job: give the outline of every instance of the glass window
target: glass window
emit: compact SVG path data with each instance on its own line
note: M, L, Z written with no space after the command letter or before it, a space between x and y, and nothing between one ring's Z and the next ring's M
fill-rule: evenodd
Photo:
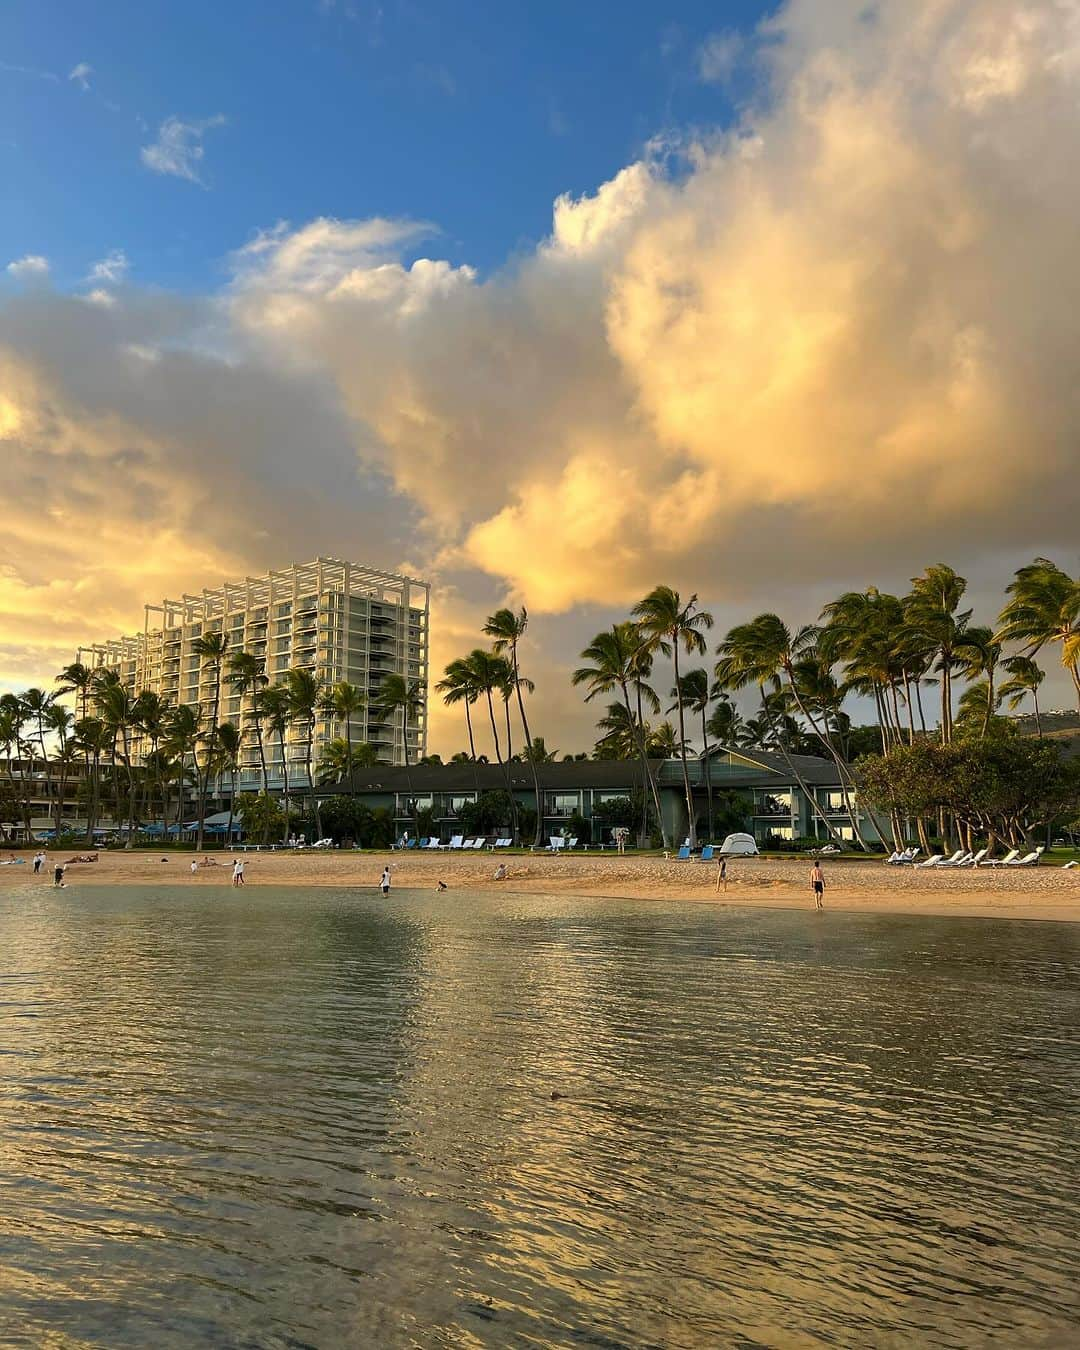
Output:
M547 805L547 814L557 816L568 816L579 810L580 801L578 792L554 792L548 794Z

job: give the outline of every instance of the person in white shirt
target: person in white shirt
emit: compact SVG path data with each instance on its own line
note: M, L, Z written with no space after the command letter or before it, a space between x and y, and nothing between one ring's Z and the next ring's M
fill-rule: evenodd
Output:
M382 892L384 896L388 895L391 884L391 874L388 866L384 868L380 884Z

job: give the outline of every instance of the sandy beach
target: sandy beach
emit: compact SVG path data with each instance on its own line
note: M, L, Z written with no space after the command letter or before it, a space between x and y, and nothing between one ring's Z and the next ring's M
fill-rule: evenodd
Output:
M813 907L807 883L809 861L795 858L761 858L729 861L727 892L716 892L716 865L651 857L510 855L329 852L244 853L246 884L376 888L384 865L390 864L394 887L434 888L441 879L450 888L492 888L515 892L776 907ZM1059 868L935 870L887 867L883 862L837 861L826 862L826 908L833 910L1080 922L1080 868L1066 871ZM216 865L190 872L191 854L162 855L144 851L102 851L98 863L69 865L68 885L165 883L181 886L221 886L229 883L231 854L220 854ZM0 886L52 883L51 867L73 855L50 852L43 873L33 877L28 853L26 863L0 867ZM506 880L496 881L493 875L500 861L508 868Z

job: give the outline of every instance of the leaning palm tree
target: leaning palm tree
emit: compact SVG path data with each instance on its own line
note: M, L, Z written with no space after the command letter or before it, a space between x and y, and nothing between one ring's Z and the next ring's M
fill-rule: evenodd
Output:
M590 663L575 670L571 677L572 685L587 687L586 702L598 696L618 692L621 696L629 724L633 727L643 775L643 790L651 796L664 847L671 847L666 824L661 806L657 784L650 765L641 716L635 717L631 702L630 687L640 676L639 660L642 643L636 624L623 623L597 634L581 654L582 659Z
M793 778L835 842L842 842L839 835L796 767L787 746L788 739L778 718L777 703L794 694L796 698L794 664L809 648L814 630L803 629L793 636L776 614L763 614L751 621L731 629L717 650L720 659L715 668L716 680L722 689L734 692L754 684L761 694L763 713L770 721L773 740ZM816 733L836 763L854 836L865 850L867 846L859 831L854 809L846 790L846 781L837 753L816 725ZM788 690L784 689L783 676L789 678Z
M323 687L321 677L304 667L293 667L286 672L285 681L288 692L290 720L302 727L305 745L305 762L309 794L314 816L316 839L322 839L321 811L315 790L314 771L314 734L316 717L320 706Z
M230 778L230 793L228 817L226 831L226 846L231 845L238 772L242 741L241 730L233 723L228 721L218 725L216 738L217 756L216 773L228 773Z
M480 696L481 691L477 683L475 672L466 658L457 658L446 666L443 679L436 684L436 691L442 695L444 704L448 707L462 704L465 713L469 750L465 760L473 764L474 789L479 797L479 778L476 767L477 759L471 709Z
M1019 643L1024 656L1035 657L1045 645L1060 642L1062 664L1069 673L1080 705L1080 579L1074 579L1049 559L1038 558L1032 563L1019 569L1007 590L1010 598L999 617L998 641Z
M319 785L349 783L355 770L375 766L378 762L375 746L365 741L352 746L342 737L336 737L323 744L317 766L317 780Z
M57 789L54 829L59 836L65 803L67 784L74 758L71 735L75 719L73 713L55 701L49 708L45 719L49 732L56 737L58 745L54 763L58 765L60 771Z
M196 655L203 666L209 665L213 684L206 752L203 772L200 783L198 809L196 850L203 849L204 821L211 767L214 763L224 662L228 646L228 634L221 632L207 632L194 640L191 647L192 654Z
M696 817L687 759L684 708L679 667L679 653L682 648L688 655L705 653L707 649L703 631L713 627L712 615L699 609L696 593L684 604L678 591L666 586L656 586L632 611L647 645L673 659L681 761L688 816L688 827L691 848L697 844Z
M376 695L377 710L380 716L393 718L396 714L400 713L404 761L407 789L417 834L419 834L418 813L412 787L412 778L409 754L409 727L415 722L423 708L423 689L418 681L410 681L401 674L392 673L385 676Z
M493 652L498 655L505 655L508 661L512 687L515 694L525 742L525 757L531 768L536 806L536 827L534 845L539 846L542 836L543 820L542 803L536 759L532 752L533 742L525 709L524 690L532 691L533 684L522 677L519 661L519 643L528 627L528 611L523 605L517 612L503 607L489 617L483 628L485 634L493 639Z
M989 627L969 626L957 644L956 651L960 674L978 688L982 699L982 710L980 718L980 736L984 739L988 732L991 720L1001 703L996 686L996 672L1002 656L1002 647ZM977 700L969 698L965 710L969 722L974 718L973 710L977 705Z
M184 785L187 778L187 765L190 758L196 786L201 780L201 771L198 761L198 747L201 742L202 714L196 706L181 704L169 710L165 725L162 748L165 755L179 765L177 810L175 823L178 838L183 824L185 797Z
M76 722L73 729L74 742L82 754L87 774L88 791L86 843L92 846L99 815L101 794L101 772L102 758L106 751L108 743L108 733L102 719L98 717L83 717Z
M276 684L262 690L260 696L261 709L270 733L277 738L282 768L283 790L284 828L283 842L287 842L289 837L289 769L286 739L290 723L291 707L289 691L285 684Z
M242 698L248 699L248 710L256 741L260 767L262 793L268 796L268 777L262 723L261 693L269 682L264 670L265 664L261 658L245 650L232 652L228 659L228 683Z
M700 717L702 740L702 754L701 759L706 786L707 800L707 837L711 842L713 835L713 798L709 752L709 735L708 712L712 693L707 671L703 668L695 668L682 675L680 687L671 689L671 697L676 701L667 711L673 711L680 697L685 707Z
M159 745L166 732L170 710L168 700L153 690L142 690L135 700L133 711L135 729L148 739L150 746L149 756L144 755L144 809L149 800L149 786L152 774L156 775L156 780L162 800L164 814L164 786L160 776L162 766L157 753Z
M134 781L130 749L130 737L134 724L134 701L128 688L110 671L98 671L94 686L94 701L111 743L114 762L118 748L125 771L128 804L127 811L128 828L126 846L131 848L135 817L135 800Z
M320 709L337 722L343 722L345 728L346 762L352 765L353 761L352 728L352 719L363 710L366 704L366 697L359 688L343 680L335 683L323 692L320 702ZM349 790L352 795L355 790L349 777Z
M936 564L912 580L912 590L903 603L905 621L909 628L921 634L936 657L935 669L941 680L941 733L943 744L952 739L953 717L953 675L960 661L957 651L971 619L972 610L959 611L959 605L966 589L967 581L945 564Z
M45 734L47 715L57 695L35 687L26 690L21 696L21 701L27 717L37 728L37 740L44 766L46 779L48 783L49 760Z
M0 696L0 745L4 746L8 779L14 784L13 764L19 769L19 800L26 838L30 840L31 832L30 798L28 784L29 780L25 766L20 759L23 742L22 735L26 714L19 698L15 694L10 693Z
M1024 656L1014 656L1005 659L1002 664L1009 673L1009 678L1002 683L999 692L1003 700L1007 700L1010 710L1016 711L1027 696L1031 695L1037 735L1041 738L1043 733L1039 703L1039 689L1045 678L1045 673L1032 658Z

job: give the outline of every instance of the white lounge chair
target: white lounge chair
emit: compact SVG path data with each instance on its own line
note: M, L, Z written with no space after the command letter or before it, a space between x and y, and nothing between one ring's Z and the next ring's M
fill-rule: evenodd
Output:
M913 864L917 867L922 868L928 868L937 867L943 860L943 855L935 854L919 863Z
M899 866L913 865L917 856L920 851L918 847L914 847L898 851L894 851L892 855L885 860L888 865Z
M513 840L509 837L498 837L494 842L494 846L496 849L504 847L509 847Z
M1074 859L1064 864L1062 870L1070 870L1080 868L1080 862Z
M463 835L459 835L455 836L452 836L447 847L451 850L457 850L462 849L464 837Z
M988 848L984 847L972 856L966 861L962 861L956 866L974 867L978 867L986 856L989 850Z
M560 851L565 847L566 841L565 836L551 836L549 842L549 848L551 852L556 853Z
M985 859L980 866L989 867L999 867L1012 865L1019 856L1019 850L1014 848L1003 859Z
M433 836L430 840L426 847L430 850L434 849L437 850L442 847L438 836Z
M482 836L475 839L472 846L474 850L479 850L484 848L486 843L486 836Z
M1019 858L1008 863L1006 865L1010 867L1025 867L1036 866L1040 863L1041 856L1045 848L1041 846L1023 858Z
M959 857L955 857L938 865L944 868L961 868L971 865L974 855L969 851L964 850Z
M568 850L572 850L576 848L579 842L578 837L571 837L567 842L566 846Z

